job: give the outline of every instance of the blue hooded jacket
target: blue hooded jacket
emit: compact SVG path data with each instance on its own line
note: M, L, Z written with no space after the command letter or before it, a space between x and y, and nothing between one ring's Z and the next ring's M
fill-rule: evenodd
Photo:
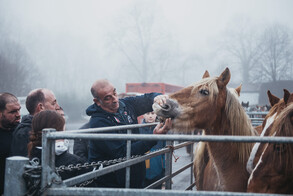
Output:
M149 162L149 167L146 168L146 179L151 180L159 177L160 178L164 176L165 168L165 155L163 154L158 156L157 156L150 159ZM151 148L150 152L151 152L162 149L163 148L166 146L166 142L165 141L161 141L159 140L156 145ZM139 130L140 134L153 134L153 131L154 127L140 127ZM142 123L144 124L146 123L144 119Z
M123 99L119 99L119 108L117 113L110 113L103 110L102 108L95 104L88 107L86 111L87 115L91 116L90 122L90 127L93 128L115 126L133 124L137 124L137 117L147 112L151 112L154 98L161 94L157 93L148 93L141 96L131 97L127 97ZM111 160L127 156L126 155L126 141L122 140L91 140L89 144L89 162L98 161ZM122 169L97 178L97 182L98 186L105 187L110 187L125 188L125 169ZM141 162L131 167L130 175L130 188L142 188L145 175L145 163ZM131 155L142 155L151 149L157 142L155 141L131 141ZM125 134L126 130L108 132L106 133ZM131 133L139 133L138 129L134 129Z

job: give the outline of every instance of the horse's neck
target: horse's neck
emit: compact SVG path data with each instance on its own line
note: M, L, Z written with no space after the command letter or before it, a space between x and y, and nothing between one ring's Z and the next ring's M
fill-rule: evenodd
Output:
M238 161L244 168L244 165L239 162L239 153L235 143L227 142L209 142L208 145L209 150L210 154L214 159L216 163L222 165L223 169L230 166L229 165L229 164L233 164ZM232 135L232 131L229 124L227 119L225 118L215 123L215 127L214 125L213 128L209 129L206 130L206 134L209 135ZM226 163L223 166L222 163Z

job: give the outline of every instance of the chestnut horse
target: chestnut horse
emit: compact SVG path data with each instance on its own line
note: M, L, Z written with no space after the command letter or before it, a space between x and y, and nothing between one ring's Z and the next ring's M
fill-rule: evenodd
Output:
M206 166L209 161L209 157L208 150L205 142L200 141L196 146L194 153L193 169L195 180L196 186L198 190L202 190L203 188L204 171ZM231 93L238 97L240 96L240 93L242 86L241 84L240 86L234 89L230 88ZM207 70L202 77L205 78L210 77L209 73ZM202 131L202 135L205 135L205 131L203 129Z
M269 136L270 131L267 131L275 119L286 106L290 103L293 96L293 92L291 95L290 92L286 89L284 89L284 95L282 99L279 98L274 95L269 91L267 93L271 107L270 111L269 112L266 116L262 124L262 125L256 127L255 129L257 130L261 137L264 136ZM249 159L247 163L247 170L250 174L257 163L264 149L265 145L266 144L255 143L251 152Z
M157 115L164 118L172 118L172 129L180 131L193 131L195 128L204 129L206 135L242 135L252 136L257 135L252 126L251 122L237 98L237 96L233 95L226 87L231 77L229 69L227 67L219 77L211 77L205 78L200 81L177 92L170 95L165 105L161 107L160 105L154 103L153 108ZM204 171L203 183L202 190L234 191L239 192L245 192L247 188L247 183L249 174L246 170L246 163L253 145L250 143L241 143L207 142L206 144L209 155L209 159Z
M292 161L293 151L291 150L293 145L291 144L262 144L256 143L252 150L251 155L247 164L247 168L251 175L249 180L248 191L251 192L274 193L293 193L292 181L293 167L286 167L290 164L292 165ZM293 93L291 94L284 88L284 98L274 105L267 116L263 124L263 131L261 136L293 136L293 132L292 125L290 125L290 118L292 118L292 112L288 112L288 107L292 109L293 99ZM286 146L289 150L280 151L279 146ZM290 114L291 116L285 116ZM275 157L278 155L278 159ZM264 169L264 164L266 165ZM268 92L269 98L270 96Z
M248 187L247 191L250 192L268 193L293 194L293 143L287 144L288 143L279 144L271 143L266 145L257 164L253 170L248 183ZM276 136L293 137L293 103L291 103L280 113L273 123L271 127L269 135Z

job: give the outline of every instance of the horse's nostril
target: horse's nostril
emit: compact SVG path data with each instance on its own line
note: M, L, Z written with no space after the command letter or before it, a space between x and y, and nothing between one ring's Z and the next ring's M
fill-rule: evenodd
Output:
M161 107L165 110L169 110L170 109L170 105L166 104L165 104Z

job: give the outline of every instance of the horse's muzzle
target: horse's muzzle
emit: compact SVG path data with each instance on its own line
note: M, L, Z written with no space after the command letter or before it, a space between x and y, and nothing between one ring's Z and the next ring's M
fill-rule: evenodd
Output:
M154 111L159 117L168 118L174 119L175 118L180 114L178 104L175 100L169 99L168 98L165 105L161 106L157 103L154 103L153 106L152 105Z

